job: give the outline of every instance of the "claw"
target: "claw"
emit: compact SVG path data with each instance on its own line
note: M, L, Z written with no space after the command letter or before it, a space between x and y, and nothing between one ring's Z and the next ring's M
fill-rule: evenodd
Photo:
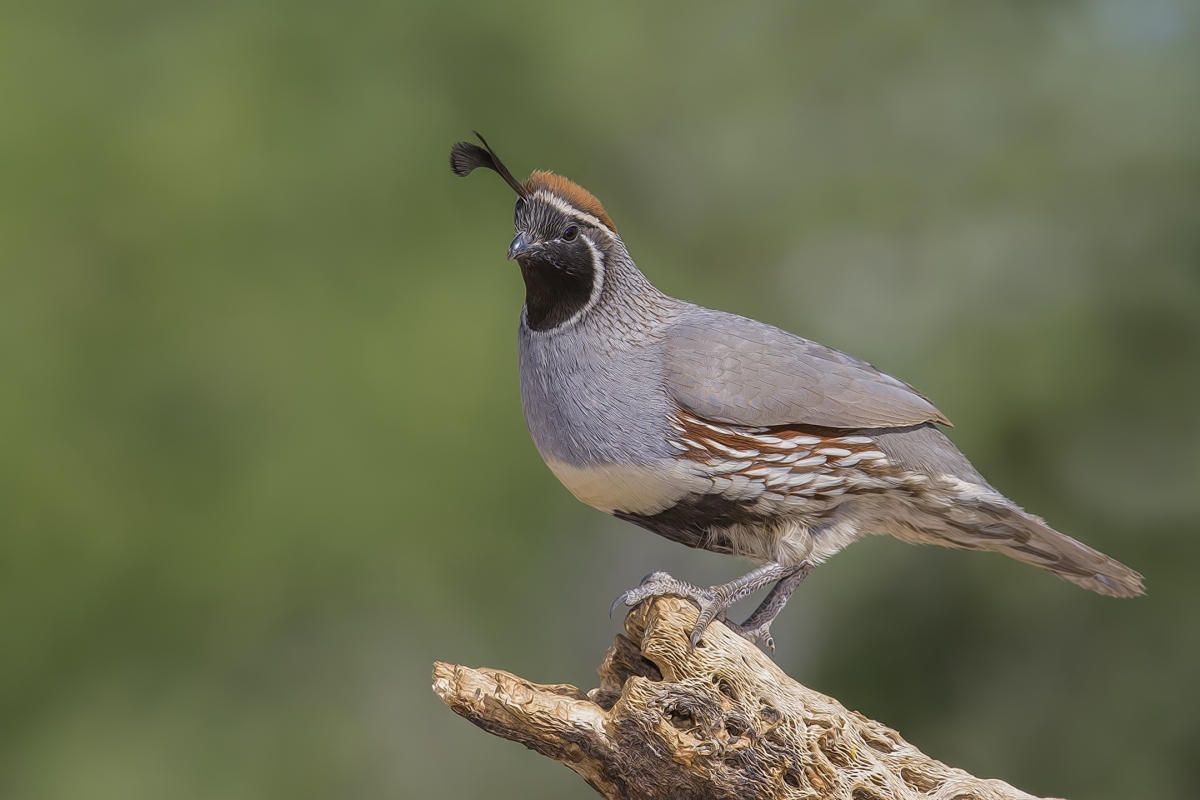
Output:
M700 613L690 636L691 649L695 649L699 644L704 633L711 624L718 619L724 622L728 622L725 618L725 612L729 604L724 598L710 590L710 595L715 594L714 598L700 605Z
M709 602L701 604L698 618L690 638L693 649L697 646L704 632L713 621L719 617L723 616L730 604L728 600L721 593L709 591L716 596Z
M774 639L770 634L770 622L752 629L745 628L744 626L727 620L722 620L731 630L752 643L756 644L760 644L773 654L775 647Z

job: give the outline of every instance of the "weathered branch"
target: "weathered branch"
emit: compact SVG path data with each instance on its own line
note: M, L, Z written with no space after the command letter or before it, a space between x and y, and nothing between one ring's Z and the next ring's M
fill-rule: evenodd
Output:
M693 605L680 599L662 598L635 608L626 619L627 636L618 636L599 669L600 686L587 694L570 685L536 685L504 671L435 664L433 689L457 713L491 733L518 742L573 769L608 800L700 798L729 799L834 798L849 800L1029 800L1033 797L1002 782L977 778L927 757L893 731L792 680L758 649L720 624L712 624L695 650L689 650L688 637L698 613Z

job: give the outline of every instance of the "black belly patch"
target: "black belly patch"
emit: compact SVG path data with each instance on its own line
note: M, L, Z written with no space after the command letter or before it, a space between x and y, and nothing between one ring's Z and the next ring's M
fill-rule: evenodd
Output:
M772 519L772 515L753 510L754 503L730 499L718 495L692 494L685 497L672 507L652 515L644 515L614 510L613 516L633 523L668 539L691 547L724 554L733 554L731 539L724 532L737 525L752 527L766 523Z

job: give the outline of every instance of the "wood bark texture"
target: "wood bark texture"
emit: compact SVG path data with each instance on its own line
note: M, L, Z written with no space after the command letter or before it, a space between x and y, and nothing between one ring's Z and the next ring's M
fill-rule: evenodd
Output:
M791 679L761 651L717 622L710 626L695 650L687 644L698 613L693 604L674 598L659 598L633 609L626 618L626 635L617 637L598 670L601 685L587 694L570 685L537 685L506 672L436 663L432 689L457 713L490 733L518 742L571 768L608 800L834 798L856 800L1029 800L1033 797L997 780L981 779L927 757L892 730Z

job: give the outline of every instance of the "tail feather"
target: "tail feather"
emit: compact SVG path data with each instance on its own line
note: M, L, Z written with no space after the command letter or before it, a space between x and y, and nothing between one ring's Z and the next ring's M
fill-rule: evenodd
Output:
M877 443L893 462L910 471L902 477L919 477L905 502L865 499L859 504L868 526L910 542L1003 553L1019 561L1043 568L1087 589L1109 596L1126 597L1144 594L1142 576L1125 565L1049 527L1043 520L1024 511L993 488L939 430L932 425L875 435Z
M1000 497L1000 502L985 501L957 506L964 511L970 509L973 513L952 515L950 521L961 535L952 537L954 546L999 552L1018 560L1050 571L1069 581L1099 594L1117 597L1129 597L1145 594L1142 576L1122 563L1052 528L1041 519L1024 511Z

